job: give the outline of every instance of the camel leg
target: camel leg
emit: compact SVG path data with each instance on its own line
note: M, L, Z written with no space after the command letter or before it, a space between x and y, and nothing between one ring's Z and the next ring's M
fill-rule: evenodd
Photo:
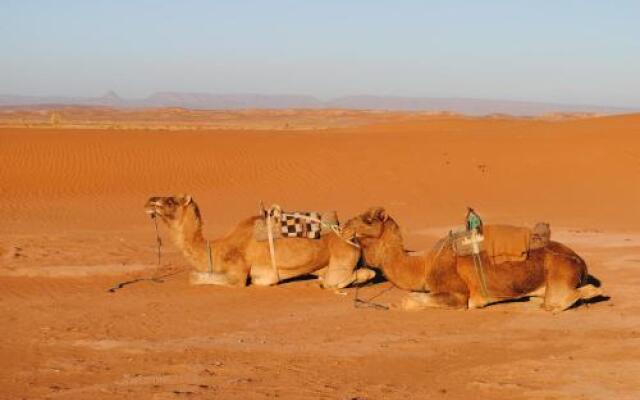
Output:
M324 267L322 268L317 270L311 273L311 275L315 276L320 279L324 279L323 278L326 273L328 269L328 267Z
M344 288L352 284L360 284L365 283L369 281L374 278L376 274L374 270L367 268L362 267L355 270L352 274L350 278L339 283L339 284L335 287L339 289Z
M329 238L329 247L331 255L326 271L321 277L321 283L324 288L338 289L346 287L355 282L364 282L372 278L376 274L372 271L362 267L362 271L356 269L360 255L360 250L343 241L342 239L332 234Z
M588 300L599 296L603 296L604 295L602 289L591 284L586 284L586 285L579 287L577 290L580 294L582 300Z
M497 301L497 300L491 298L487 298L483 296L477 288L473 287L469 287L470 293L467 306L469 309L473 309L482 308L488 305Z
M240 285L238 280L231 277L226 274L222 273L210 272L197 272L195 271L190 273L190 283L196 285L216 285L236 287L239 286L245 286L244 282Z
M375 271L368 268L359 268L355 270L351 268L343 268L341 269L329 267L325 274L320 278L322 281L322 285L324 288L339 289L344 288L352 284L357 284L364 283L374 278L376 274Z
M577 288L586 272L586 267L581 261L560 255L552 254L547 254L545 258L546 280L546 288L543 306L545 310L556 313L568 309L584 296L588 298L597 296L600 292L595 293L590 287L596 288L591 285L587 285L581 288Z
M403 298L400 307L404 310L408 310L412 311L417 310L422 310L428 308L442 308L455 309L466 308L468 300L466 294L456 293L432 293L411 292Z
M347 280L348 282L347 284L353 284L364 283L374 278L375 276L375 271L367 268L360 268L352 273L351 279L347 279L343 282L339 283L344 285ZM323 281L329 269L328 267L324 267L311 273L311 274L317 277L321 281Z
M270 286L275 285L279 283L278 277L272 267L270 266L253 266L250 273L251 279L251 284L258 286Z
M352 283L355 284L360 284L365 283L371 280L376 277L376 273L374 270L367 268L362 267L354 271L354 279Z
M546 288L547 287L543 286L539 288L522 296L523 297L529 297L529 301L532 303L537 304L542 306L544 301L544 298L546 294Z
M491 281L488 272L487 266L490 265L487 259L483 257L480 261L484 264L477 264L471 256L465 257L458 257L457 264L457 271L458 275L463 282L469 292L467 307L471 309L481 308L500 300L498 299L489 297L485 297L482 287L481 279L478 266L481 266L485 281L489 285ZM491 287L488 287L488 295L490 296L490 291Z

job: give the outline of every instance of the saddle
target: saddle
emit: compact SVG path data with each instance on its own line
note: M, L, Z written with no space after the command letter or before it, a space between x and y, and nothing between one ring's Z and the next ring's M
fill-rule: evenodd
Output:
M549 224L543 223L537 223L533 229L523 227L519 227L507 225L485 225L481 233L475 233L466 231L449 234L452 240L455 253L459 256L467 256L479 252L484 252L491 260L493 264L500 264L506 262L520 262L527 259L530 251L546 247L550 240L550 229Z
M276 205L267 210L261 206L260 214L260 218L255 221L254 228L254 237L256 241L269 241L268 227L271 225L271 232L274 240L286 238L320 239L323 235L336 230L340 226L336 211L320 212L297 211L291 212L287 212L283 211ZM271 218L271 224L269 224L268 218Z

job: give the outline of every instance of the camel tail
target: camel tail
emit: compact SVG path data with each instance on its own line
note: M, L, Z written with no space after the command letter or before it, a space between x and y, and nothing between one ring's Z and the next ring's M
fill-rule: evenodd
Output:
M577 289L579 293L582 300L588 300L596 298L601 296L605 296L602 289L600 280L593 276L588 273L587 265L585 260L578 256L577 256L579 261L582 265L583 269L582 277L580 285Z
M599 296L603 296L603 292L601 287L597 287L591 284L587 284L587 285L582 286L577 289L580 294L580 298L583 300L587 300L592 299Z

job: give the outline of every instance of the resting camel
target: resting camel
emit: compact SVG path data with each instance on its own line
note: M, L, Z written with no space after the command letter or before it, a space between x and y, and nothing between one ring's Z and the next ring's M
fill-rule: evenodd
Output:
M153 217L159 217L168 227L173 241L196 271L191 276L191 283L212 284L236 287L245 287L250 276L252 285L267 286L276 284L281 280L312 274L319 277L324 288L342 288L354 283L366 282L375 276L375 271L365 268L355 269L360 256L360 249L349 243L335 233L326 234L319 239L281 238L276 241L275 261L277 268L277 274L272 267L268 242L258 242L253 237L254 224L258 216L247 218L241 222L226 236L212 241L205 240L202 233L202 219L198 206L191 196L151 197L145 205L145 212Z
M544 297L543 307L548 311L557 312L568 309L579 300L590 299L602 295L601 289L587 283L588 276L586 264L578 255L565 245L552 241L545 247L531 251L528 258L521 262L509 262L493 265L485 254L481 254L486 279L487 297L483 296L472 256L458 257L446 237L437 243L432 250L423 256L408 255L403 246L403 241L398 224L381 208L372 208L349 221L343 227L343 236L354 238L360 243L367 265L382 269L386 278L399 288L411 291L402 301L401 307L405 309L444 308L480 308L496 302L527 297Z

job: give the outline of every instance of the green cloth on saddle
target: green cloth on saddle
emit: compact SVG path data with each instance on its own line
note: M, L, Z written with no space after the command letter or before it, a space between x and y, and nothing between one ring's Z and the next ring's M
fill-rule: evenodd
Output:
M482 225L482 221L481 220L475 213L470 213L467 220L467 224L468 230L472 230L477 229Z

